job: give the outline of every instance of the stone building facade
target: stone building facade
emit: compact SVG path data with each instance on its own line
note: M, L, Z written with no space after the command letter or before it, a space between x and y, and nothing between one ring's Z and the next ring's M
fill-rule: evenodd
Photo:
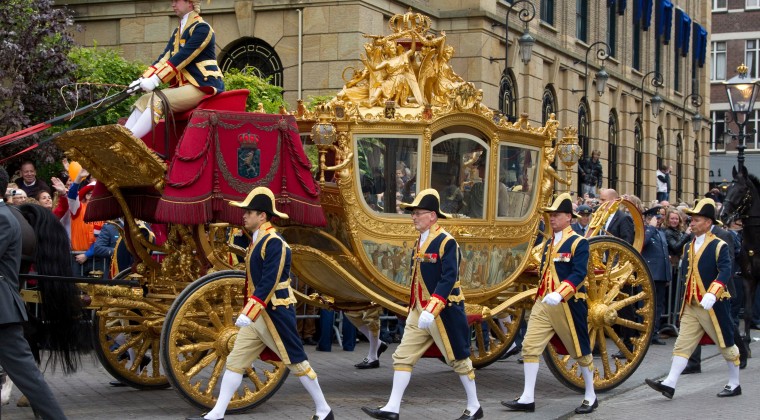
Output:
M698 30L694 23L705 29L704 42L711 27L711 8L709 2L682 0L422 0L416 1L384 0L300 0L215 0L201 3L202 15L215 28L220 64L225 68L251 65L285 89L285 99L293 105L300 96L335 94L344 84L343 70L359 65L365 34L387 34L389 17L412 10L431 16L433 31L446 31L447 43L457 49L451 65L464 78L484 90L484 103L513 117L526 112L533 124L541 124L553 112L562 125L578 126L585 155L600 149L604 174L603 187L615 187L619 192L639 195L644 201L655 199L655 172L660 162L673 167L671 201L687 201L704 192L707 186L709 129L702 128L695 134L690 125L695 112L705 115L709 111L710 64L697 58L702 48L690 48L694 37L681 44L677 35ZM56 3L73 8L76 21L84 30L75 34L78 43L120 48L126 58L151 62L162 50L176 22L168 0L63 0ZM517 41L524 31L518 11L529 4L535 7L535 18L528 23L528 32L536 39L530 61L525 65L520 59ZM609 78L603 95L597 95L594 76L603 64ZM650 101L656 91L663 100L663 109L657 117L652 117ZM598 58L599 40L610 44L612 54L604 61ZM505 64L505 20L513 2L515 9L509 14L508 59ZM663 77L662 87L652 86L653 70L659 70ZM704 103L695 109L692 92L704 95Z

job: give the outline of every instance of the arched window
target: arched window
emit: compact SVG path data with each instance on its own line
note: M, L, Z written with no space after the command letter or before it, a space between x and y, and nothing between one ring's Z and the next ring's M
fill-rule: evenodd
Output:
M681 133L678 133L676 141L676 172L675 176L676 180L676 198L675 202L679 202L683 201L683 157L684 153L683 146L683 142ZM674 176L671 174L671 178Z
M585 98L583 98L580 103L578 109L578 139L584 159L589 159L591 155L589 136L590 130L590 122L589 107ZM582 181L580 178L580 173L579 171L578 188L578 194L583 195L582 185Z
M219 61L222 72L226 72L233 67L242 70L246 67L256 75L264 79L270 78L269 83L278 86L283 87L283 65L278 55L272 47L261 39L249 37L245 37L233 42L223 49L219 55Z
M656 142L657 140L657 149L656 154L657 152L656 161L657 169L661 168L664 163L665 159L665 143L663 130L661 126L658 128Z
M499 109L506 118L511 122L515 122L517 119L517 97L516 85L511 68L503 73L500 83L499 100Z
M694 198L696 199L700 196L699 185L699 172L700 170L699 165L700 153L699 146L699 142L697 138L694 142L694 175L693 180Z
M542 125L545 125L549 118L552 113L556 113L556 97L552 88L551 85L547 85L543 93L542 98Z
M643 131L641 119L637 119L635 123L634 132L634 181L633 179L634 187L634 194L641 199L643 179Z
M608 187L612 189L617 189L618 185L618 165L619 161L618 152L618 131L619 131L617 115L615 109L610 111L608 129L608 177Z

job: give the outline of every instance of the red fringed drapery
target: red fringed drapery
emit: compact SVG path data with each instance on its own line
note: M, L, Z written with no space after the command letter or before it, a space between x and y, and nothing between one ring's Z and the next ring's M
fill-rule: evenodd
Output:
M173 156L166 178L166 186L156 208L155 219L162 222L186 224L200 224L217 221L241 224L244 210L229 205L229 201L242 201L252 189L258 186L268 186L275 195L278 210L287 213L293 223L315 226L324 226L326 222L319 200L319 188L310 173L311 165L304 153L294 116L273 115L238 112L195 110Z

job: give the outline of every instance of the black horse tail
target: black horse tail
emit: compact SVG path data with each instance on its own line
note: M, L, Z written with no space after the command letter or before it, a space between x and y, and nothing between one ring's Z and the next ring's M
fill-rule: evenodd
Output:
M88 347L83 348L80 344L90 342L87 336L90 330L84 322L84 316L80 290L74 283L43 280L38 282L41 298L42 335L48 339L42 344L51 350L51 356L47 363L53 367L60 366L66 374L74 373L81 364L81 351L88 351ZM36 273L43 275L73 277L70 249L70 239L64 227L51 211L35 204L19 205L19 209L36 233L37 244L34 259L34 265Z

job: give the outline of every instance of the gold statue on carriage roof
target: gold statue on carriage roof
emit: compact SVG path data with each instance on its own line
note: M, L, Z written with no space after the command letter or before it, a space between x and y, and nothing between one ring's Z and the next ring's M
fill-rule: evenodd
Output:
M139 263L123 276L137 275L145 292L92 290L98 354L109 372L131 386L146 388L173 386L189 401L199 406L214 406L213 388L220 378L212 366L223 366L238 330L227 316L241 305L245 275L237 258L245 250L229 243L243 216L230 212L229 201L240 201L253 186L268 185L291 220L275 221L292 250L292 273L317 293L296 295L300 301L329 309L354 310L379 306L403 316L409 301L409 258L417 235L399 204L412 202L418 192L431 187L439 192L442 210L454 216L439 223L461 244L460 280L469 313L480 328L473 328L472 357L475 367L486 367L507 350L536 291L537 275L531 268L531 249L542 236L539 226L544 217L539 209L552 200L557 183L568 185L580 153L576 128L561 128L553 114L544 125L533 125L526 113L512 121L484 106L483 91L457 74L451 65L454 52L444 32L434 33L430 17L411 11L391 17L388 35L367 35L358 67L345 69L346 85L330 100L311 112L300 103L293 115L196 108L176 144L136 139L123 126L113 125L70 131L55 140L70 158L83 163L110 194L100 200L110 216L124 215L126 241ZM603 358L621 348L613 327L625 326L639 335L628 360L605 360L597 374L599 389L612 389L631 375L645 355L653 323L651 283L644 263L634 249L607 236L590 238L589 297L589 333L602 349ZM249 376L254 383L239 392L230 407L242 411L266 401L285 379L284 366L276 360L257 361ZM239 159L251 156L240 152L239 135L257 135L257 164L246 177L238 171ZM166 241L159 245L146 242L135 227L135 219L167 223ZM583 385L572 362L555 352L548 363L574 388ZM317 174L312 173L303 145L318 148ZM616 314L625 306L635 306L640 320L629 320ZM154 152L156 145L163 147L164 157ZM600 214L596 232L606 219ZM556 157L563 166L552 167Z

